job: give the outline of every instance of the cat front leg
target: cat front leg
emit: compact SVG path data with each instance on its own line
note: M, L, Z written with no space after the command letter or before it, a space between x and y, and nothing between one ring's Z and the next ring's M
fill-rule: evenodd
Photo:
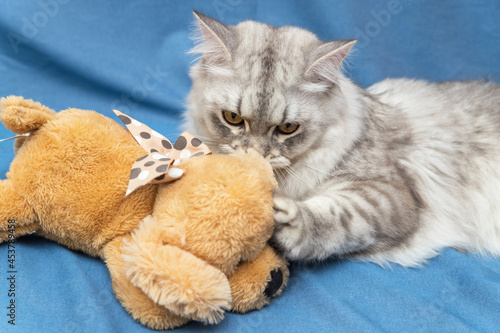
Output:
M296 219L299 217L299 209L298 205L296 201L284 195L275 195L273 199L274 209L274 218L276 223L283 224L297 224L300 222Z
M310 259L324 259L331 256L342 256L371 254L375 252L388 250L409 240L418 227L419 221L419 206L416 199L404 184L395 182L366 180L357 180L340 183L325 184L316 195L301 201L297 201L283 194L276 194L274 200L274 214L276 230L274 236L274 242L282 248L288 258L293 260Z
M299 249L295 250L300 242L301 237L303 233L304 223L303 215L299 207L298 202L293 199L281 194L275 194L273 199L275 228L275 232L274 237L281 248L285 250L286 257L293 259L295 255L291 253L299 251Z

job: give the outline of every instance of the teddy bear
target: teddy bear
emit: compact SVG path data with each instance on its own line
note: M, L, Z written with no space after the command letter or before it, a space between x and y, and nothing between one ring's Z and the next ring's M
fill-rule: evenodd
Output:
M174 145L162 139L162 144L184 158L176 159L168 172L144 184L130 186L132 177L149 181L144 172L134 172L136 164L150 165L154 161L144 162L145 154L157 154L156 150L146 151L137 142L151 134L143 132L134 137L127 129L115 121L96 112L72 108L58 112L31 100L11 96L1 99L0 119L5 127L22 137L17 138L15 144L16 155L4 180L0 180L0 243L32 232L68 247L102 259L107 265L116 297L135 320L152 329L172 329L193 320L213 324L222 320L226 309L241 313L262 308L269 303L271 298L280 294L289 276L286 260L267 243L273 232L272 192L276 184L270 164L256 152L226 155L191 154L183 149L187 140L182 135ZM132 126L146 126L120 113L120 119ZM194 146L201 146L201 141L193 137L190 141ZM172 178L170 182L158 182L164 176ZM169 166L156 167L164 172ZM15 222L14 235L10 227Z

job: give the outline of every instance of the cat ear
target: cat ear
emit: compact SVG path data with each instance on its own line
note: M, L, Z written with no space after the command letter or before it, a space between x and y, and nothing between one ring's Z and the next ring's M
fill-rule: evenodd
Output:
M193 11L194 15L197 19L198 29L200 37L199 43L192 53L201 53L206 61L210 64L218 66L226 66L230 64L232 60L231 50L235 39L234 33L231 26L227 26L218 21L196 11Z
M312 63L306 71L305 76L306 80L313 83L330 82L335 82L336 80L337 74L344 60L353 46L356 42L356 40L338 40L336 41L326 42L317 47L311 54Z

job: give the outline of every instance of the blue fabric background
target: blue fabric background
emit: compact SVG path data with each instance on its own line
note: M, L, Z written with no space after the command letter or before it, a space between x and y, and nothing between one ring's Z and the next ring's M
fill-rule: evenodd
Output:
M268 1L219 0L201 1L42 0L38 1L0 0L0 96L15 94L34 99L56 110L74 107L95 110L113 118L112 108L118 108L173 139L179 134L180 117L190 82L187 72L194 57L184 53L193 45L189 38L193 8L229 24L248 19L258 20L275 25L294 25L311 30L324 40L359 38L358 43L350 60L349 74L361 85L366 86L388 77L414 77L433 81L480 78L500 82L500 2L496 0L409 0L365 1L360 0ZM500 261L494 258L465 255L449 249L420 269L406 269L396 266L386 270L366 262L332 261L314 265L292 265L289 287L265 309L244 315L228 314L223 322L215 327L192 323L178 330L188 332L210 331L233 332L371 332L375 331L416 332L500 332ZM8 325L7 246L0 244L0 332L142 332L148 330L132 320L113 296L107 268L102 262L35 236L26 236L16 242L16 326ZM13 157L12 142L0 143L0 177L4 178ZM12 134L0 126L0 139Z

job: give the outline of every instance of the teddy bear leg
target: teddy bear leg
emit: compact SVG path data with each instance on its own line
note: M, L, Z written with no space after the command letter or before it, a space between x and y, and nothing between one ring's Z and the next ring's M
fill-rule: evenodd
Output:
M126 276L124 268L124 262L121 256L122 252L121 249L124 238L118 237L108 243L104 249L104 259L109 270L115 295L125 309L131 314L134 319L139 321L144 325L153 329L160 330L171 329L182 325L189 321L189 319L175 315L164 307L156 303L152 300L139 288L133 285Z
M159 223L153 216L147 216L120 249L125 274L132 284L140 289L156 303L163 306L176 315L209 324L214 324L219 322L223 319L225 310L229 310L231 305L231 291L229 282L225 274L220 270L182 248L183 239L176 229Z
M22 197L18 195L15 191L11 181L7 179L8 180L0 180L0 243L36 231L39 227L35 214L31 208Z
M264 250L255 260L242 263L235 272L229 278L233 299L232 306L232 310L236 312L243 313L261 308L269 303L271 298L279 295L286 284L288 279L289 273L286 260L277 254L275 250L270 246L266 246Z

